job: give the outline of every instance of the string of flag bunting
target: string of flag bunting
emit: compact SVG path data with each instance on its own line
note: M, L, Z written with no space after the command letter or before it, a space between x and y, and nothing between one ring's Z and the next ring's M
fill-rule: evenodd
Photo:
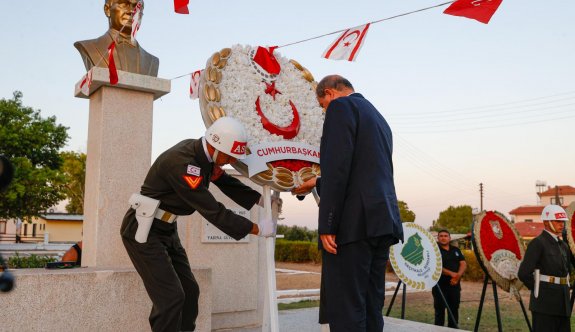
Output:
M365 41L367 33L371 25L385 21L447 5L450 5L443 12L444 14L472 19L487 25L503 0L455 0L397 15L385 18L354 27L340 30L317 36L279 46L273 46L265 49L263 61L272 63L276 60L273 54L275 49L289 46L332 35L339 34L335 40L326 48L322 55L323 59L355 61ZM172 78L173 80L190 75L189 95L191 99L198 99L198 94L200 77L203 70L198 70ZM108 65L110 76L110 84L114 85L118 83L118 77L113 54L116 42L114 39L108 49ZM134 42L140 25L143 0L140 0L134 9L131 38ZM174 0L174 11L179 14L189 14L189 0ZM83 93L88 95L92 75L90 70L84 77L80 87Z

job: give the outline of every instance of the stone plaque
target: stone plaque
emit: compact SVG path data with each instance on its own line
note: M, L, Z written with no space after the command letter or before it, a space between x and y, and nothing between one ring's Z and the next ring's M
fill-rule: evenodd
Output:
M220 230L209 222L204 218L202 218L202 243L249 243L249 235L237 241ZM250 211L247 210L240 207L230 208L234 213L250 220L251 220Z

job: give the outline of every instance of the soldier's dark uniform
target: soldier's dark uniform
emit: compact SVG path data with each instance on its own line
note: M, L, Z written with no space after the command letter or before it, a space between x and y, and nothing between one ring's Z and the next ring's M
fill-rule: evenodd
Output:
M531 291L530 304L529 308L532 312L533 322L533 331L570 331L570 320L571 312L569 292L569 286L566 284L558 284L541 281L539 285L538 299L533 295L534 285L534 270L539 269L542 275L561 277L569 277L569 268L573 261L573 257L566 243L563 241L555 239L549 232L543 231L540 235L531 241L525 253L525 256L518 270L518 277Z
M121 228L122 239L131 260L143 280L146 289L153 303L153 307L149 319L153 331L194 331L198 310L199 287L192 273L185 251L180 242L175 223L169 223L154 218L146 243L138 243L134 238L138 225L135 215L135 210L130 208L125 215ZM141 188L141 194L160 201L159 209L178 215L189 215L196 211L218 228L236 240L243 238L252 231L253 223L227 209L213 197L208 188L214 164L208 161L201 139L195 140L189 139L181 142L161 154L151 167ZM260 200L260 194L234 178L225 173L213 183L225 194L245 209L250 209Z

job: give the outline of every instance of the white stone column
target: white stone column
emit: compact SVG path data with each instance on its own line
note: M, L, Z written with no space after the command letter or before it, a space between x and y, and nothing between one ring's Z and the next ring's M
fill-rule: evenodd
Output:
M119 71L119 84L110 86L107 68L93 67L90 96L84 96L80 90L81 79L76 85L75 97L90 99L84 210L82 266L128 267L132 265L121 242L120 227L124 215L128 207L128 200L131 194L139 191L151 163L152 128L153 118L153 101L170 92L171 82L165 79Z

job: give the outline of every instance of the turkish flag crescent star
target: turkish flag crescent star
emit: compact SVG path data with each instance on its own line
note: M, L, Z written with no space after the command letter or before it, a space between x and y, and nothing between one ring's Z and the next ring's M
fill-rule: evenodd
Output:
M115 46L115 42L113 40L112 42L108 48L108 62L109 74L110 84L115 85L118 83L118 75L116 67L113 53L114 53Z
M355 60L361 48L370 25L370 23L367 24L348 29L341 34L325 51L322 56L327 59L336 60L356 61Z
M190 98L193 99L198 99L199 97L199 92L198 94L199 88L200 78L203 71L204 70L198 70L194 72L190 75L191 82L190 80Z
M132 14L132 22L131 43L135 43L136 39L136 35L140 27L141 22L142 10L143 2L144 1L140 0L136 5Z
M176 13L183 14L189 14L188 6L189 2L189 0L174 0L174 9Z
M482 23L487 24L498 8L502 2L502 0L457 0L447 8L444 12L445 14L464 17L476 20Z

